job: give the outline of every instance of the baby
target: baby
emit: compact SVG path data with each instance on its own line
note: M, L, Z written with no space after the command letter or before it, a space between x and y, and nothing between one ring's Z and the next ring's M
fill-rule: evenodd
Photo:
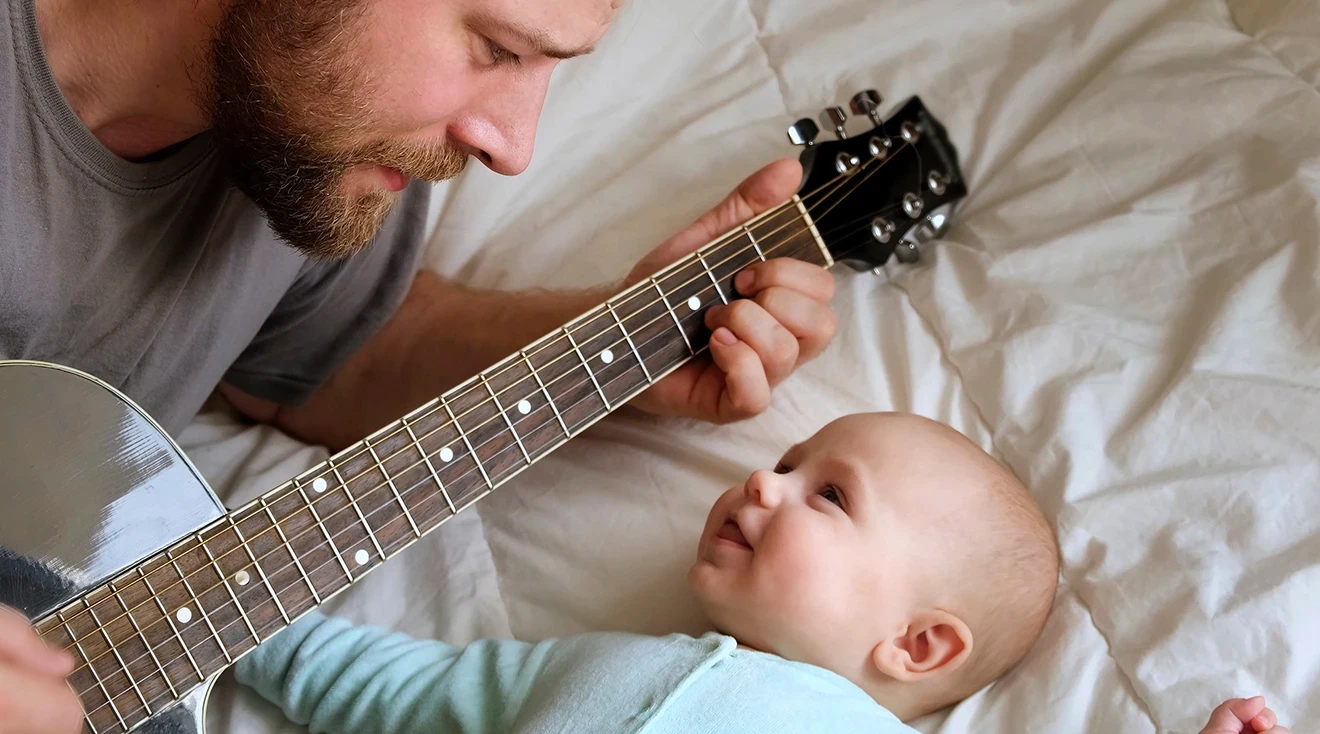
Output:
M314 732L604 732L913 733L903 722L954 703L990 683L1019 661L1034 643L1053 604L1059 564L1054 534L1037 505L1015 476L954 429L911 414L846 415L788 451L773 470L759 470L721 496L710 511L688 576L689 586L718 631L698 637L599 633L535 643L488 639L460 648L310 614L239 661L235 677ZM1266 713L1254 700L1240 711L1243 732L1262 731ZM1226 733L1239 714L1224 704L1214 734Z

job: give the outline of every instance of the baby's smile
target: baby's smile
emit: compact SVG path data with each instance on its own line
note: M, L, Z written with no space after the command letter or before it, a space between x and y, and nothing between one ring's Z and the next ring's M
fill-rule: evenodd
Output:
M751 551L752 548L740 528L735 518L731 514L715 534L715 539L747 549Z

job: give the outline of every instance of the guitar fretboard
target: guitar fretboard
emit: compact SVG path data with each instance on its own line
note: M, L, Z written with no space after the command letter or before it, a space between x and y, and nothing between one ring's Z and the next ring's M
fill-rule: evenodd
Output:
M79 664L70 681L82 699L93 732L125 732L172 704L249 651L621 405L704 349L710 336L703 323L705 309L737 299L732 276L754 262L786 256L829 267L833 263L805 207L796 198L624 292L392 424L39 621L36 628L49 643L71 650Z

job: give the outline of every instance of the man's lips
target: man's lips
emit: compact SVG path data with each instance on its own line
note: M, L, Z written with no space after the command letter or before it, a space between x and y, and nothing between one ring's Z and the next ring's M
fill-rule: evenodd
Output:
M751 547L737 523L731 517L724 522L715 535L716 538L729 542L747 549L751 551Z

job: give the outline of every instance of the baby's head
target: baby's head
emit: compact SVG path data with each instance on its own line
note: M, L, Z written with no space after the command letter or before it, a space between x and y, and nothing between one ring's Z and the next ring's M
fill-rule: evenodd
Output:
M955 429L910 414L854 414L835 421L784 454L775 470L759 470L718 499L709 514L689 576L689 584L715 626L750 647L828 669L853 681L905 721L961 700L1003 674L1023 657L1035 641L1052 606L1058 574L1058 556L1054 533L1033 499L1015 476Z

